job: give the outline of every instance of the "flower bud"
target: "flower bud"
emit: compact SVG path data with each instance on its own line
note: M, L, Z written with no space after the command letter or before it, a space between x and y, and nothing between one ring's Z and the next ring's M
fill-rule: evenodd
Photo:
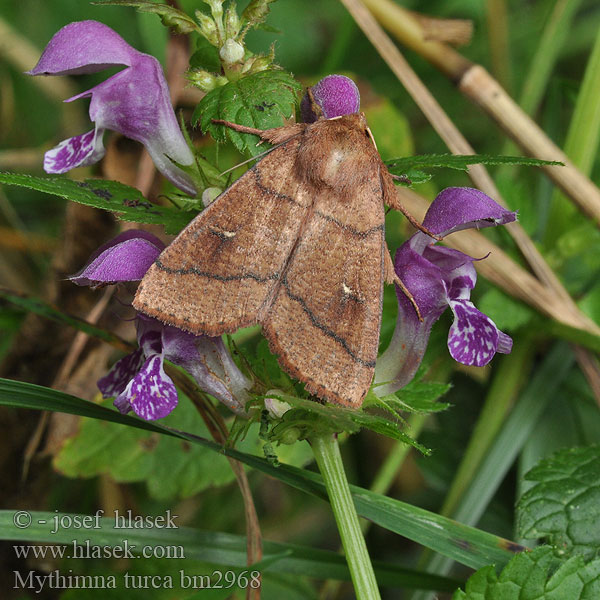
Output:
M218 187L208 187L203 191L202 196L202 201L204 206L207 207L221 194L223 190Z
M195 15L198 22L199 22L202 35L213 45L216 46L218 45L218 39L217 28L214 20L199 10L196 10Z
M235 38L239 33L241 27L241 23L237 12L235 3L232 2L228 7L225 13L225 34L227 38Z
M224 63L229 64L240 62L244 57L245 52L244 48L241 44L230 38L225 41L219 52L221 58Z
M218 87L216 76L207 71L199 69L194 69L187 71L186 78L191 84L206 92L208 92Z
M254 57L250 70L253 73L264 71L272 67L273 60L271 56L261 56Z
M204 0L205 4L209 5L213 16L216 19L220 19L223 14L223 10L222 6L223 4L223 0Z
M270 416L278 419L282 417L291 407L288 403L269 396L270 394L277 395L282 395L285 393L279 389L273 389L268 391L264 400L266 410L268 411Z

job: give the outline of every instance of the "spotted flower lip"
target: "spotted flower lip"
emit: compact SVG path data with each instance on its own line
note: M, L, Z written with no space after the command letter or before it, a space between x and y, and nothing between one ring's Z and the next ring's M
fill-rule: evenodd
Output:
M473 264L476 259L456 250L434 245L435 240L419 230L397 250L394 263L395 271L412 295L422 315L421 322L408 298L397 288L399 311L397 325L390 345L377 362L375 377L377 395L392 393L410 382L422 360L433 324L438 320L448 306L455 317L448 336L448 350L455 360L467 365L484 366L491 360L496 352L511 353L512 339L499 330L491 319L476 309L470 299L470 294L475 285L477 276ZM468 188L448 188L440 193L431 205L423 222L430 232L444 236L466 228L478 228L505 224L516 220L516 213L503 208L479 190Z
M136 281L141 280L148 269L156 259L165 246L161 240L152 234L143 230L127 230L103 245L94 252L85 266L76 274L68 278L73 282L82 286L88 285L93 287L101 285L112 284L127 281Z
M132 410L138 416L146 420L154 420L166 417L178 405L178 393L172 380L166 373L164 367L165 360L181 366L192 375L200 387L217 398L235 412L242 414L250 382L237 368L221 339L204 336L195 336L143 315L138 315L136 322L139 348L115 363L107 374L97 382L103 397L115 397L114 405L124 414Z
M301 102L300 108L303 122L311 123L322 117L328 119L358 112L360 108L360 95L356 84L349 78L341 75L333 74L321 79L316 85L311 87Z
M70 75L94 73L113 66L124 66L125 68L93 88L66 100L70 102L80 98L91 97L89 116L96 126L93 130L66 140L45 154L44 168L47 173L63 173L76 167L94 164L104 156L103 136L105 129L111 129L140 142L146 147L157 168L168 180L188 194L195 196L196 190L192 180L177 164L185 166L193 164L194 157L181 132L170 101L169 91L159 62L153 57L135 50L109 27L96 21L88 20L69 24L58 31L49 42L36 66L27 73L33 75Z

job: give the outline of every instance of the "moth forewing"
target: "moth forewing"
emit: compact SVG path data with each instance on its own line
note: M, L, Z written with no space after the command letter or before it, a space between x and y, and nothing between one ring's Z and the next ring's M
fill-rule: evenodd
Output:
M310 392L322 398L348 406L359 407L372 381L379 340L384 274L384 188L388 174L376 150L362 114L358 114L263 132L263 140L283 142L239 179L179 234L153 265L140 284L133 306L142 312L196 334L219 335L255 323L261 323L271 347L285 370L302 381Z

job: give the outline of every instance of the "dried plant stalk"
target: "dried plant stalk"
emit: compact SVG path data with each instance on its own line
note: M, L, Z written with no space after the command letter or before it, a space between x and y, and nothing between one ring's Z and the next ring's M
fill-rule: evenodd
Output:
M451 151L456 154L473 154L474 150L449 118L435 99L404 58L398 49L360 0L341 0L394 73L403 84ZM566 316L559 320L563 322L567 315L572 326L584 329L589 328L589 320L578 308L555 274L545 261L525 231L517 224L511 224L507 229L512 235L529 264L541 282L539 289L545 291L545 296L552 300L552 304L559 302L561 306L560 314ZM475 185L502 204L504 203L499 192L485 167L481 165L475 165L469 168L469 174ZM447 46L449 51L462 59L462 66L466 71L471 64ZM426 43L427 48L436 50L431 56L437 56L437 43Z
M557 160L564 163L565 167L553 166L542 167L547 174L562 190L566 195L573 199L582 211L599 225L600 223L600 189L572 163L563 151L550 140L531 118L527 115L482 66L474 65L461 78L459 85L461 91L484 109L486 113L496 120L508 134L515 141L530 155L540 159Z
M557 168L547 167L545 172L585 214L589 215L596 223L600 223L600 189L568 160L564 154L537 125L508 95L483 67L473 64L449 46L440 42L428 42L418 21L407 10L388 0L341 0L350 9L352 5L356 11L359 5L364 11L364 4L371 10L373 14L401 43L414 50L433 64L458 85L459 89L479 106L501 126L520 147L533 156L544 159L559 160L565 163L565 167Z

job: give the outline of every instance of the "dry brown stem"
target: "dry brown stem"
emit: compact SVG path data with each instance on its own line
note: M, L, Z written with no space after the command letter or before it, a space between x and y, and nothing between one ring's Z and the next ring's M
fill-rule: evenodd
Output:
M565 163L565 168L546 167L545 172L583 212L591 217L596 223L600 223L600 191L591 180L572 164L564 154L523 110L519 107L482 66L473 64L449 46L440 42L428 42L417 20L411 17L409 12L389 0L363 0L364 5L368 7L376 18L402 43L415 51L431 62L458 85L459 89L477 104L503 128L515 142L529 154L542 159L559 160ZM364 7L359 0L341 0L350 9L350 5L360 5Z
M474 150L449 118L385 32L360 0L341 0L390 68L406 88L450 150L456 154L473 154ZM561 322L568 322L575 327L586 329L590 327L590 319L583 315L523 229L517 223L509 225L508 229L539 280L534 287L555 306L558 302L560 310L551 312ZM467 72L472 65L449 47L435 42L425 42L415 29L419 24L410 15L395 4L388 5L387 0L382 0L390 11L385 13L386 23L397 23L397 19L391 19L391 14L408 18L402 25L403 31L411 45L437 66L446 65L445 73L452 68L455 74ZM469 175L476 186L503 205L503 199L484 165L475 165L469 168ZM518 297L529 298L534 306L538 306L524 280L517 282L525 286ZM383 4L378 0L367 0L364 2L380 10ZM443 58L442 47L447 51L448 59ZM482 253L480 249L475 251L475 255ZM531 282L536 280L530 275Z

